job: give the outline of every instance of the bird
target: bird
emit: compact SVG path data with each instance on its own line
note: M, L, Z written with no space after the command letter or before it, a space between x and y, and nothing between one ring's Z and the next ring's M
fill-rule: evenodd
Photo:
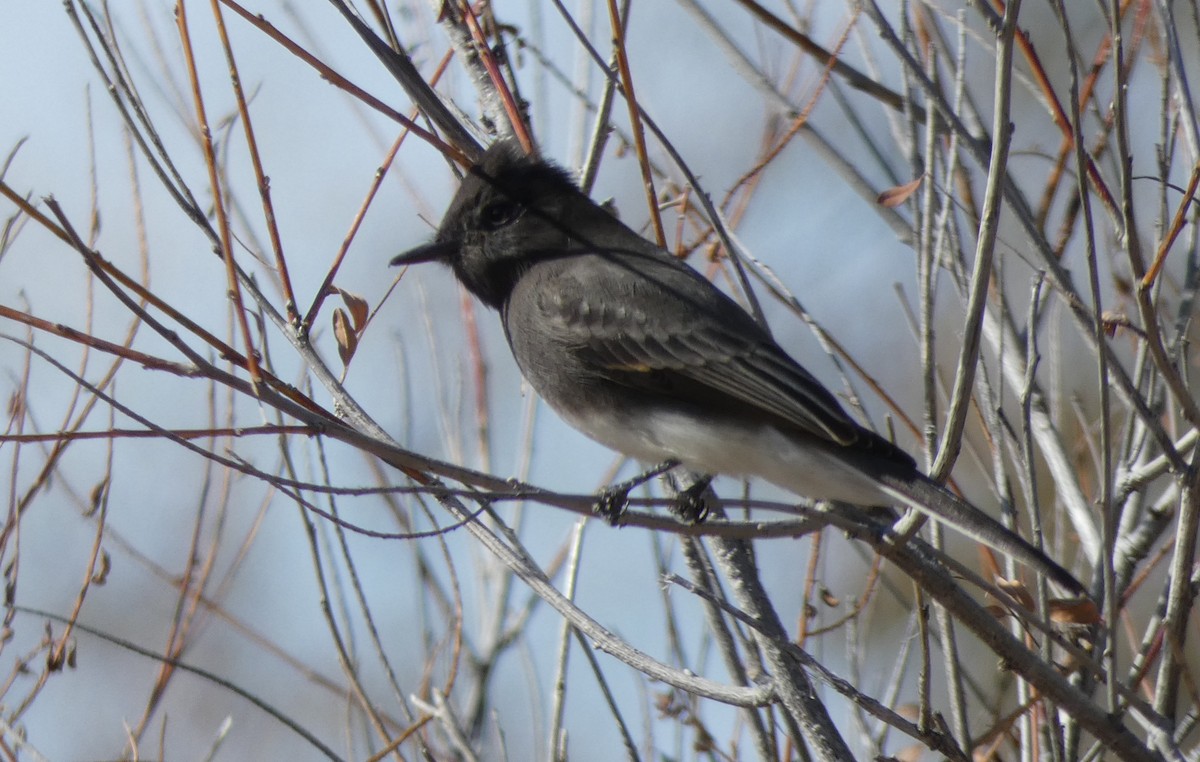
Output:
M1033 568L1076 595L1086 594L1076 578L1035 546L922 473L911 456L889 440L857 423L822 383L780 347L768 331L737 302L686 263L634 231L582 191L563 167L525 152L515 140L496 140L464 177L431 241L392 258L391 266L438 262L448 266L461 284L482 303L499 312L512 355L527 382L565 422L597 442L641 462L677 462L698 473L758 477L802 497L865 507L897 506L912 507Z

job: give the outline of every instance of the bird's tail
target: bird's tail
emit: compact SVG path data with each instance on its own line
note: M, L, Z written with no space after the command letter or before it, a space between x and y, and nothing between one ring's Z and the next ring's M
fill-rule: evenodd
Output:
M1072 574L1033 545L989 516L918 472L915 479L889 475L880 478L881 488L901 504L910 506L952 527L966 536L1014 558L1038 572L1077 596L1087 596L1087 591Z

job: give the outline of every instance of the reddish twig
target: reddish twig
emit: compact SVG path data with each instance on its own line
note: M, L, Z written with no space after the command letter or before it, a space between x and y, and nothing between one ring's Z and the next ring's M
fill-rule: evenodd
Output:
M625 43L624 21L621 17L615 0L608 0L608 7L619 74L628 109L631 127L645 191L655 240L658 245L665 248L666 239L657 200L653 177L646 151L645 135L642 123L641 110L637 101Z
M251 161L263 207L264 220L276 262L276 268L285 300L285 311L289 322L295 325L298 319L294 294L285 256L284 256L274 208L270 194L269 180L264 170L254 130L237 66L218 0L210 0L217 29L230 71L230 77L246 139L248 152Z
M225 264L230 297L233 302L235 314L246 350L247 371L252 385L256 390L261 381L257 353L251 335L233 253L232 235L227 214L223 188L219 178L213 141L199 81L194 52L192 47L184 0L178 0L176 7L176 20L191 88L202 148L209 177L221 246L221 254Z

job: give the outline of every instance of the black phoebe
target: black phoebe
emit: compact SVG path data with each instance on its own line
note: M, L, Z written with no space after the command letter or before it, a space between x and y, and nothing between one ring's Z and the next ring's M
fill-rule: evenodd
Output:
M492 146L462 182L432 242L394 258L391 265L438 261L448 264L465 287L487 305L500 311L512 354L528 382L562 418L589 437L624 454L651 463L673 460L702 473L758 476L802 496L869 506L905 504L946 522L972 538L1021 560L1077 594L1084 590L1072 575L1022 538L920 473L909 454L849 418L833 395L776 344L769 334L739 305L691 268L633 231L587 197L561 168L525 155L516 143L500 142Z

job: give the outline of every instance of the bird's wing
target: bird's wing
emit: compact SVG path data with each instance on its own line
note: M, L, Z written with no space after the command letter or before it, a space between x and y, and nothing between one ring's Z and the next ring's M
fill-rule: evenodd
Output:
M579 258L545 294L541 308L561 340L570 345L578 359L626 385L663 392L699 403L715 403L731 397L766 418L845 446L860 442L863 430L848 417L830 391L785 353L741 307L686 265L662 256L596 254Z

